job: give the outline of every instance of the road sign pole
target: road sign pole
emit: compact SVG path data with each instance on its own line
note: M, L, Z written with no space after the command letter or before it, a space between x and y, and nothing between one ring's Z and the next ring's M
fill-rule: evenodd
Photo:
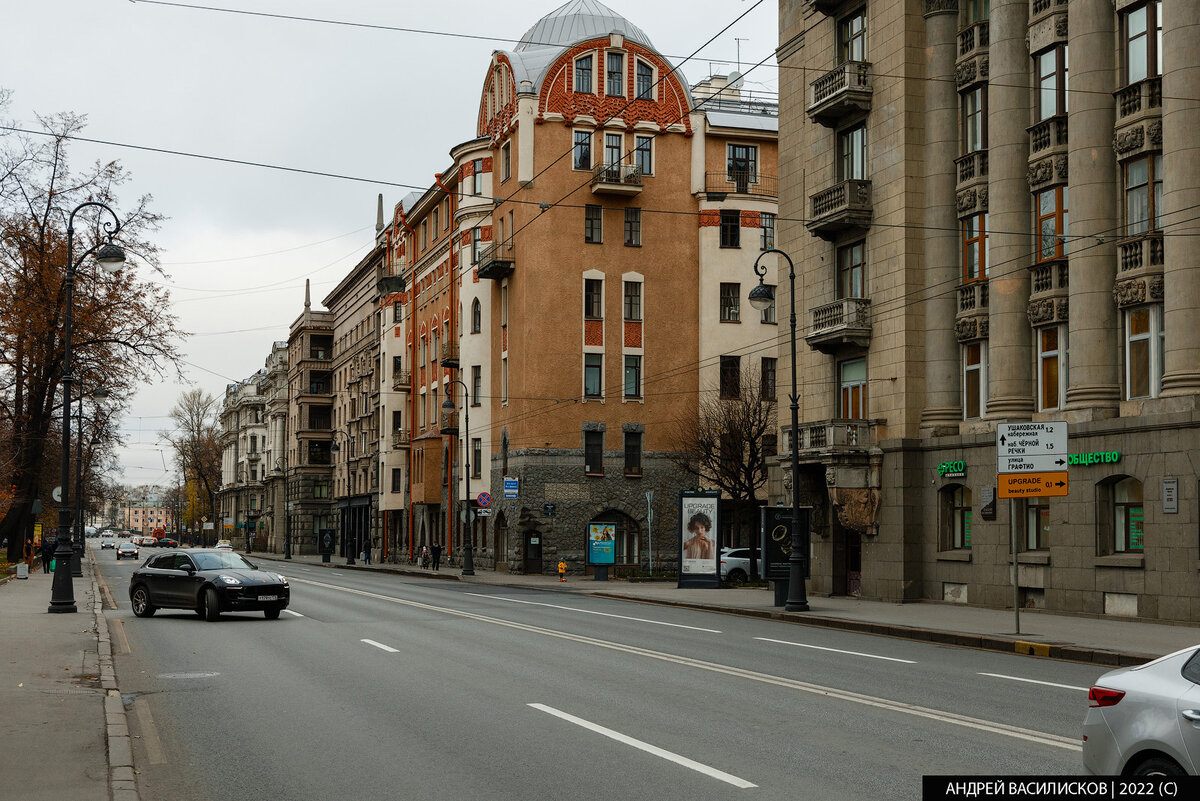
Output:
M1017 546L1018 528L1018 501L1014 498L1010 498L1010 531L1012 566L1013 592L1014 603L1015 633L1020 635L1020 614L1017 557L1018 550Z

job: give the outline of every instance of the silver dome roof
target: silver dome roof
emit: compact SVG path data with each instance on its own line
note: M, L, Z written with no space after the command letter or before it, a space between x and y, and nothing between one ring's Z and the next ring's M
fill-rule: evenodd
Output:
M518 52L541 46L565 47L580 41L600 37L614 32L651 49L655 49L644 31L596 0L572 0L545 16L526 32L514 49Z

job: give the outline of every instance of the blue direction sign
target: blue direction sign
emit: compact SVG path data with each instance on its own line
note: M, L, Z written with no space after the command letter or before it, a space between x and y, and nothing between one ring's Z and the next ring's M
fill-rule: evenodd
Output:
M519 496L519 478L506 476L503 479L503 490L505 499L517 499Z
M480 508L488 507L492 501L490 493L486 492L480 492L477 496L476 500Z

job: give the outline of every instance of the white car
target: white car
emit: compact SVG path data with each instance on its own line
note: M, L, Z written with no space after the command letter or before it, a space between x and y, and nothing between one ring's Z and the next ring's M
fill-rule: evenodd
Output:
M1115 670L1102 675L1089 690L1089 707L1083 726L1083 765L1088 772L1096 775L1175 776L1200 774L1200 648L1198 644L1142 665Z
M229 551L233 551L233 547L231 541L227 540L219 540L214 547L218 550Z
M749 580L752 573L750 562L750 548L743 547L741 548L722 548L720 555L720 578L725 581L736 583L743 583ZM761 560L754 573L761 575L762 569Z

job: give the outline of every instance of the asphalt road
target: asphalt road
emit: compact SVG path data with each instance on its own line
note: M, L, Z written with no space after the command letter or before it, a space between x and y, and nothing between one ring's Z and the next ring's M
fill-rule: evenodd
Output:
M109 611L119 680L134 731L143 801L240 798L639 799L755 798L918 799L923 774L1079 774L1081 729L1088 687L1104 668L599 598L290 565L292 607L276 622L255 613L230 614L211 624L189 611L159 611L152 619L133 618L126 591L134 563L97 550L98 562L118 608Z

